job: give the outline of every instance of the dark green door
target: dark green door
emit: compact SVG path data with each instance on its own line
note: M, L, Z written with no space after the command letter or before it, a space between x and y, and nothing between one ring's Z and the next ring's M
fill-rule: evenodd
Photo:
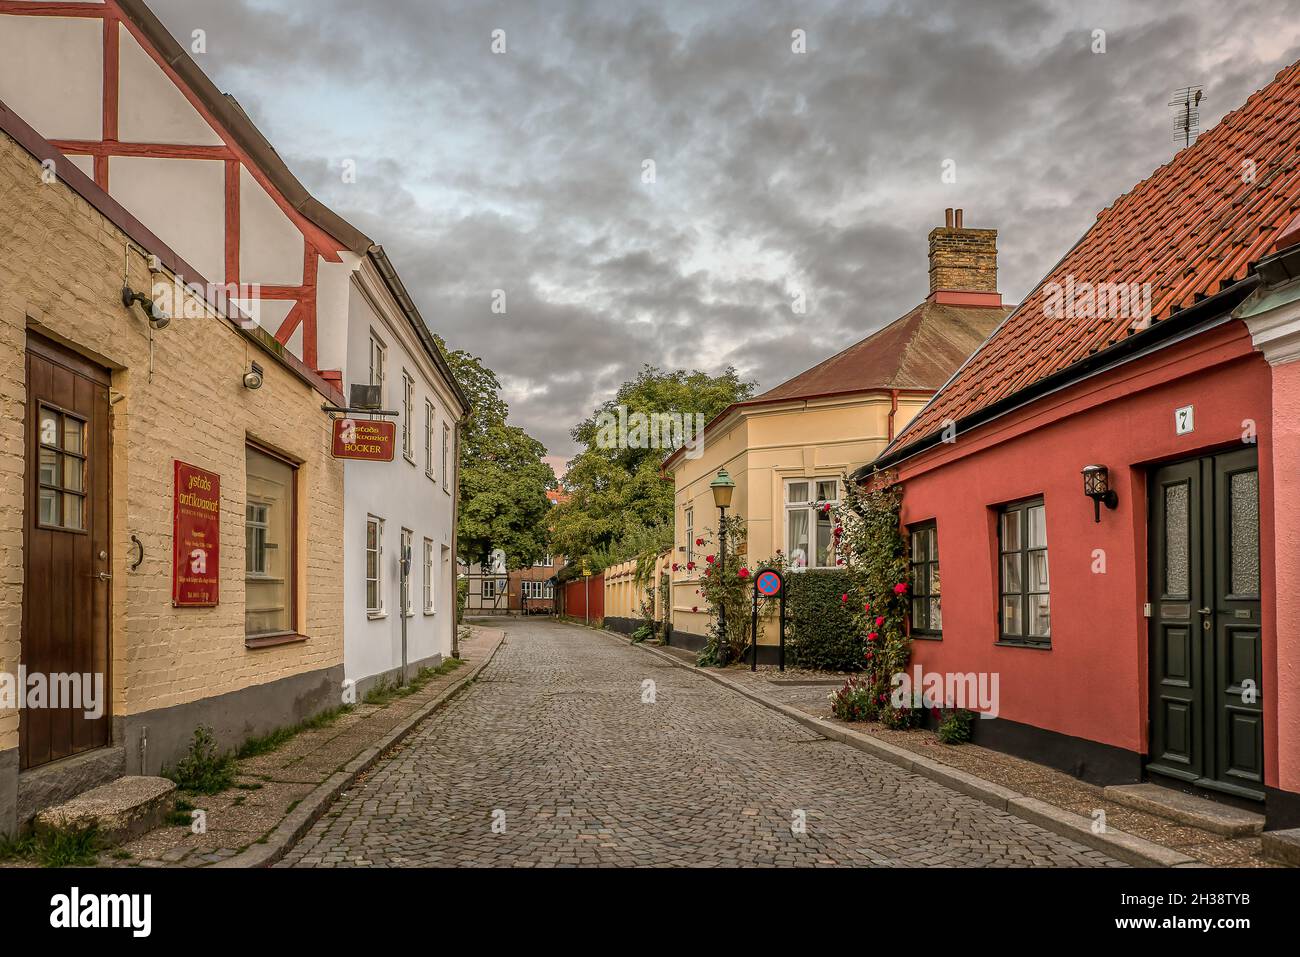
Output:
M1252 798L1263 798L1262 658L1260 640L1259 487L1256 451L1254 447L1159 468L1151 482L1151 566L1150 732L1149 771L1203 787Z

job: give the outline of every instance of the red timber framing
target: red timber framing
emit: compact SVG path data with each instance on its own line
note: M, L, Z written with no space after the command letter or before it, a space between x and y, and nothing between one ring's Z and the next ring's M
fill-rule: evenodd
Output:
M274 336L284 345L302 328L302 360L313 371L317 366L317 286L320 259L340 264L345 246L293 206L225 126L214 115L115 0L98 3L52 3L0 0L0 15L88 18L103 20L103 76L102 131L100 140L51 140L51 144L68 156L86 156L93 159L93 179L99 187L110 192L109 161L112 157L225 160L225 283L240 283L240 219L241 169L246 169L304 236L303 281L298 286L262 286L260 299L295 302ZM119 138L120 82L120 26L128 31L220 138L224 145L122 142Z

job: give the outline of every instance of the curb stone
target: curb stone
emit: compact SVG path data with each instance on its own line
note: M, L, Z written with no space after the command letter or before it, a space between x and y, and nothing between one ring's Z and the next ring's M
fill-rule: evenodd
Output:
M927 778L1036 825L1130 864L1141 867L1204 867L1201 862L1185 854L1125 832L1109 828L1103 833L1093 833L1093 819L1063 809L841 725L770 699L723 676L687 663L657 648L629 642L624 636L602 630L603 635L624 644L629 644L672 664L713 681L830 739L847 745Z
M386 751L402 740L431 714L468 686L493 659L505 640L505 632L500 632L501 637L479 663L435 698L428 702L373 745L357 754L351 761L320 784L297 805L271 832L263 843L256 843L234 856L208 866L214 868L266 868L281 860L290 849L318 820L341 793L351 787L362 774L371 768Z

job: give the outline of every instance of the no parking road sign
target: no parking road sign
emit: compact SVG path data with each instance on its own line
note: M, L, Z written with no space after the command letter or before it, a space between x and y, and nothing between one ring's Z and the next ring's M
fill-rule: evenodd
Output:
M758 630L759 622L758 605L760 597L769 599L779 598L779 670L784 671L785 608L784 579L780 572L769 569L761 572L755 578L752 604L751 661L751 670L756 671L758 650Z

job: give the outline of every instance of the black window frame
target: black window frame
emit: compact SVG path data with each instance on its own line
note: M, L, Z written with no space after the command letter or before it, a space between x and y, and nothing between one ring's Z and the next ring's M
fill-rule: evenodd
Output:
M909 633L917 639L942 640L942 617L941 594L932 593L929 589L930 576L929 570L932 565L938 577L940 560L938 546L937 521L933 519L907 525L910 594L911 602L909 612ZM918 560L915 548L915 535L927 531L933 532L933 552ZM940 624L938 628L931 627L930 604L932 599L940 599ZM919 601L924 603L926 624L920 626L916 612ZM925 571L925 575L917 576L920 569ZM918 588L918 582L924 586Z
M1050 582L1050 558L1049 543L1031 549L1029 542L1029 513L1032 508L1042 507L1044 516L1044 535L1046 539L1046 504L1043 495L1004 504L996 509L997 565L998 590L997 597L998 644L1032 648L1051 649L1050 618L1051 601ZM1030 617L1030 598L1045 594L1048 600L1049 632L1048 636L1035 636L1028 634ZM1030 591L1030 555L1037 552L1045 553L1048 561L1048 590L1044 592ZM1005 598L1017 594L1020 599L1022 629L1024 634L1007 633L1004 615ZM1019 591L1007 591L1004 572L1004 556L1020 555L1021 587ZM1019 548L1007 549L1003 540L1003 518L1012 513L1019 514Z

